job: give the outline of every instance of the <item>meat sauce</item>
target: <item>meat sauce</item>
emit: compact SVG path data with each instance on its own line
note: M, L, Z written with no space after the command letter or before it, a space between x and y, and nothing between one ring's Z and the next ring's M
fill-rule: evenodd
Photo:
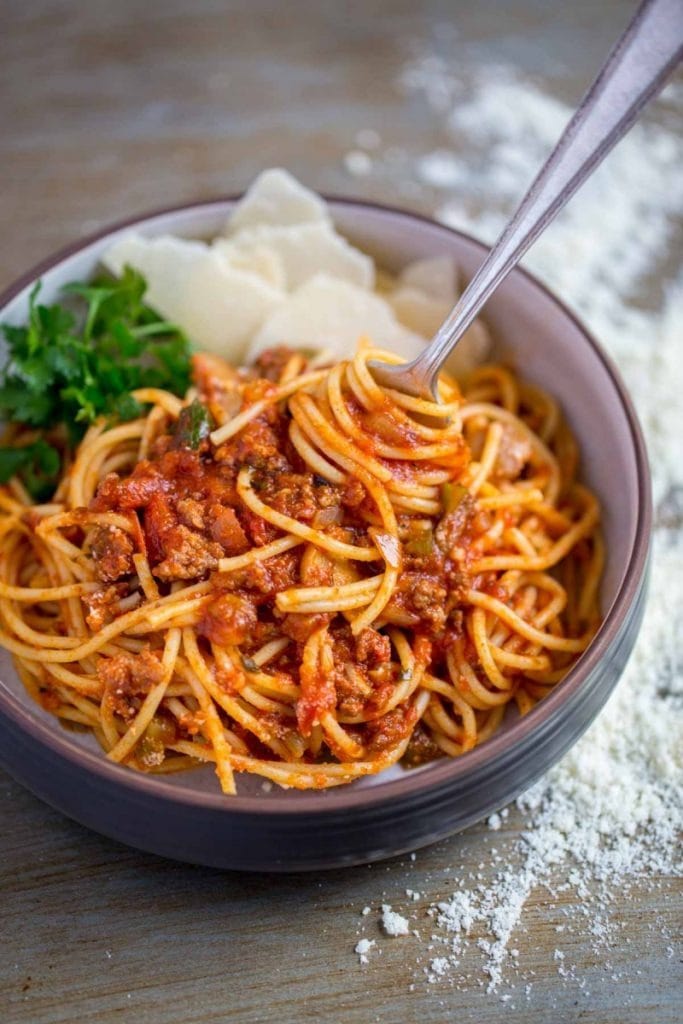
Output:
M251 654L270 640L286 636L293 641L266 668L303 685L296 716L300 732L307 736L324 708L332 706L343 721L382 707L398 684L389 639L383 632L367 628L354 638L344 616L283 614L274 605L277 592L296 585L329 585L340 582L338 563L307 544L242 569L221 574L218 562L271 542L281 533L242 502L235 487L239 470L247 464L252 470L252 485L262 501L280 512L351 543L369 543L365 513L375 510L361 482L352 476L339 486L310 471L289 441L289 413L280 405L271 405L226 443L214 448L206 435L193 448L171 431L156 438L148 454L127 477L112 473L103 480L90 509L129 515L139 523L138 539L163 594L173 582L213 578L216 588L204 604L197 629L206 644L240 648L246 667ZM429 544L413 554L410 543L403 546L401 578L381 620L409 631L422 658L439 669L449 645L462 633L462 595L474 582L466 573L469 551L490 524L476 513L468 496L434 525ZM200 399L214 421L224 422L242 408L268 394L286 361L287 350L275 350L260 357L260 376L239 374L215 357L195 356L194 376ZM91 551L102 589L86 599L93 626L108 621L114 603L134 572L131 536L114 526L94 530ZM106 685L121 708L153 684L157 669L147 658L142 676L128 665L112 665ZM363 727L365 749L377 754L413 728L410 709L398 709ZM326 624L334 661L334 671L323 679L301 680L302 647L314 631ZM373 436L397 446L410 446L411 440L397 419L382 417L367 423L369 452ZM382 562L353 564L351 580L381 572ZM225 689L239 690L249 669L238 678L218 677ZM410 536L411 517L398 515L400 534ZM468 456L465 447L459 456L464 466ZM284 730L291 728L291 719L279 723ZM427 746L423 743L418 756L426 757Z

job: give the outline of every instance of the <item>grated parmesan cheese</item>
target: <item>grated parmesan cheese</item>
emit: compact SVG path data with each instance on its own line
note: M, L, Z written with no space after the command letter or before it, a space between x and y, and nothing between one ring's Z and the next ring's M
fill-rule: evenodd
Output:
M618 363L637 406L650 451L656 514L650 599L641 635L620 685L590 730L562 761L517 801L515 813L522 816L523 832L516 838L501 833L488 865L481 863L476 872L450 874L451 895L421 911L431 921L427 967L421 968L428 983L482 984L492 993L514 971L527 1001L534 991L517 948L509 948L512 936L524 927L524 907L529 896L544 887L550 900L562 901L566 920L553 929L559 936L578 931L588 938L611 978L613 969L603 951L619 938L620 923L609 916L613 893L624 894L634 882L683 873L679 842L683 821L683 679L679 625L683 612L683 466L679 445L683 430L683 364L680 326L683 321L683 276L672 255L680 254L683 219L683 142L670 115L683 112L683 87L669 85L660 104L659 124L649 116L633 129L530 252L526 263L580 314ZM373 153L371 173L424 200L432 197L437 218L493 242L569 118L571 110L510 69L453 64L454 72L439 58L428 55L405 66L398 85L412 103L421 102L443 136L452 138L452 147L416 155L390 148ZM562 982L572 981L587 999L591 994L562 949L552 955ZM408 934L408 921L386 904L381 917L387 934ZM498 834L510 811L506 808L488 818L488 829ZM465 957L479 956L478 978L461 966Z
M372 160L368 153L362 150L351 150L344 156L344 165L347 171L352 175L356 177L364 176L370 173L372 169Z
M368 953L372 948L376 946L376 941L364 938L359 940L354 949L355 953L359 955L359 963L363 965L367 964L369 961Z
M409 921L399 913L393 911L391 905L385 904L382 907L381 921L384 930L387 935L395 937L409 934L410 930Z

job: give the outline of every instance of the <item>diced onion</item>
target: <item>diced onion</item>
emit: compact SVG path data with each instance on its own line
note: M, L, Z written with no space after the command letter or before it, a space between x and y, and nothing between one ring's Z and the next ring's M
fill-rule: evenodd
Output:
M381 532L372 527L368 532L381 553L388 566L396 570L400 569L401 563L401 548L397 537L393 535Z
M334 505L317 511L313 518L311 526L315 529L323 529L328 526L342 522L342 511L339 505Z

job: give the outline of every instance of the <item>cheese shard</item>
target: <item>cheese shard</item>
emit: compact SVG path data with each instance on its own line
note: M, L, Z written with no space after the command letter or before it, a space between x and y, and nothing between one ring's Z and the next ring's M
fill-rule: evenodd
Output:
M268 284L284 292L286 288L286 277L284 265L277 252L266 246L259 244L242 248L229 248L231 243L223 239L214 242L214 246L228 261L231 266L255 274L260 277Z
M145 301L164 317L172 321L184 331L195 348L223 355L228 361L240 363L248 343L271 311L282 301L283 293L254 273L231 266L220 253L199 242L165 236L149 239L131 232L118 240L104 253L103 264L115 274L119 275L127 263L144 275L148 286Z
M477 319L470 326L458 342L455 349L447 359L444 366L445 371L460 379L468 375L478 366L486 362L490 356L493 346L492 338L487 328L481 319Z
M455 262L450 256L442 256L417 260L412 262L405 267L399 276L398 287L407 287L416 289L435 300L447 303L454 304L459 292L458 274Z
M206 250L206 246L198 241L183 240L167 235L152 240L131 231L116 240L105 252L101 259L104 266L115 276L121 276L125 265L129 265L143 275L147 284L144 300L150 306L167 319L177 322L182 309L182 303L188 275Z
M224 235L230 236L244 229L261 225L282 226L315 222L330 223L330 217L325 203L317 194L303 186L286 169L272 168L261 172L234 208L223 230Z
M123 235L107 250L102 262L117 276L128 263L146 277L148 305L184 330L194 347L218 354L236 364L253 361L264 349L282 344L318 352L317 361L350 358L361 338L410 360L416 356L436 331L455 302L459 278L454 260L447 255L417 260L407 265L396 280L376 270L372 259L336 232L324 201L281 168L263 171L236 205L222 235L211 244L167 236L148 238L133 231ZM485 326L478 321L471 326L446 364L446 369L461 377L488 356L492 344Z
M374 285L374 264L371 258L352 246L326 222L312 222L302 224L282 226L262 225L242 230L227 240L217 240L213 245L231 262L247 259L253 254L267 251L276 258L284 272L284 286L287 291L294 291L317 273L323 273L366 289L372 289Z
M433 337L452 309L453 303L436 300L415 288L409 287L400 287L387 298L402 325L428 341ZM492 349L492 340L487 328L481 320L477 319L470 326L459 341L444 365L444 370L459 378L466 376L478 365L486 361Z
M434 298L423 291L411 286L400 286L387 298L391 305L399 321L411 330L429 339L435 334L453 307L453 302L449 300L445 301Z
M355 352L359 338L368 336L374 346L387 349L408 358L419 352L424 345L424 340L398 323L388 303L378 295L325 274L317 274L286 299L268 318L257 333L247 351L246 362L252 361L267 348L282 345L319 352L326 359L349 359Z
M399 276L397 286L387 297L399 321L412 332L430 341L453 308L457 297L457 269L453 260L449 256L416 261L408 265ZM488 358L492 349L492 339L484 323L479 318L469 327L444 365L444 370L459 378L465 377L477 366Z

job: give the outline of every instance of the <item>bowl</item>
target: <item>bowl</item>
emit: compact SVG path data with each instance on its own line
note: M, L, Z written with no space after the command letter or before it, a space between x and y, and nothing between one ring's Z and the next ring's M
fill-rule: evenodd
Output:
M92 737L67 731L28 698L6 652L0 655L0 763L21 783L41 799L87 827L139 849L183 861L222 868L293 872L363 863L410 851L448 836L485 817L516 797L561 758L595 718L616 684L634 645L645 603L651 516L650 480L645 447L634 409L616 368L573 313L526 271L515 269L488 303L485 317L496 341L496 358L512 359L523 374L558 398L581 446L583 479L597 492L603 506L607 559L601 594L604 621L597 635L562 682L522 720L511 715L497 735L459 759L444 759L410 771L396 768L383 775L325 792L265 791L260 779L241 776L236 797L222 796L211 768L162 777L139 774L106 760ZM203 238L217 232L236 201L230 198L206 201L141 216L111 227L52 256L18 280L0 298L0 321L24 322L31 285L41 277L43 301L52 301L65 283L91 275L101 254L119 234L132 227L150 236L164 233ZM421 256L452 255L468 280L482 261L486 248L471 237L409 212L354 200L329 199L331 212L339 230L391 272Z

